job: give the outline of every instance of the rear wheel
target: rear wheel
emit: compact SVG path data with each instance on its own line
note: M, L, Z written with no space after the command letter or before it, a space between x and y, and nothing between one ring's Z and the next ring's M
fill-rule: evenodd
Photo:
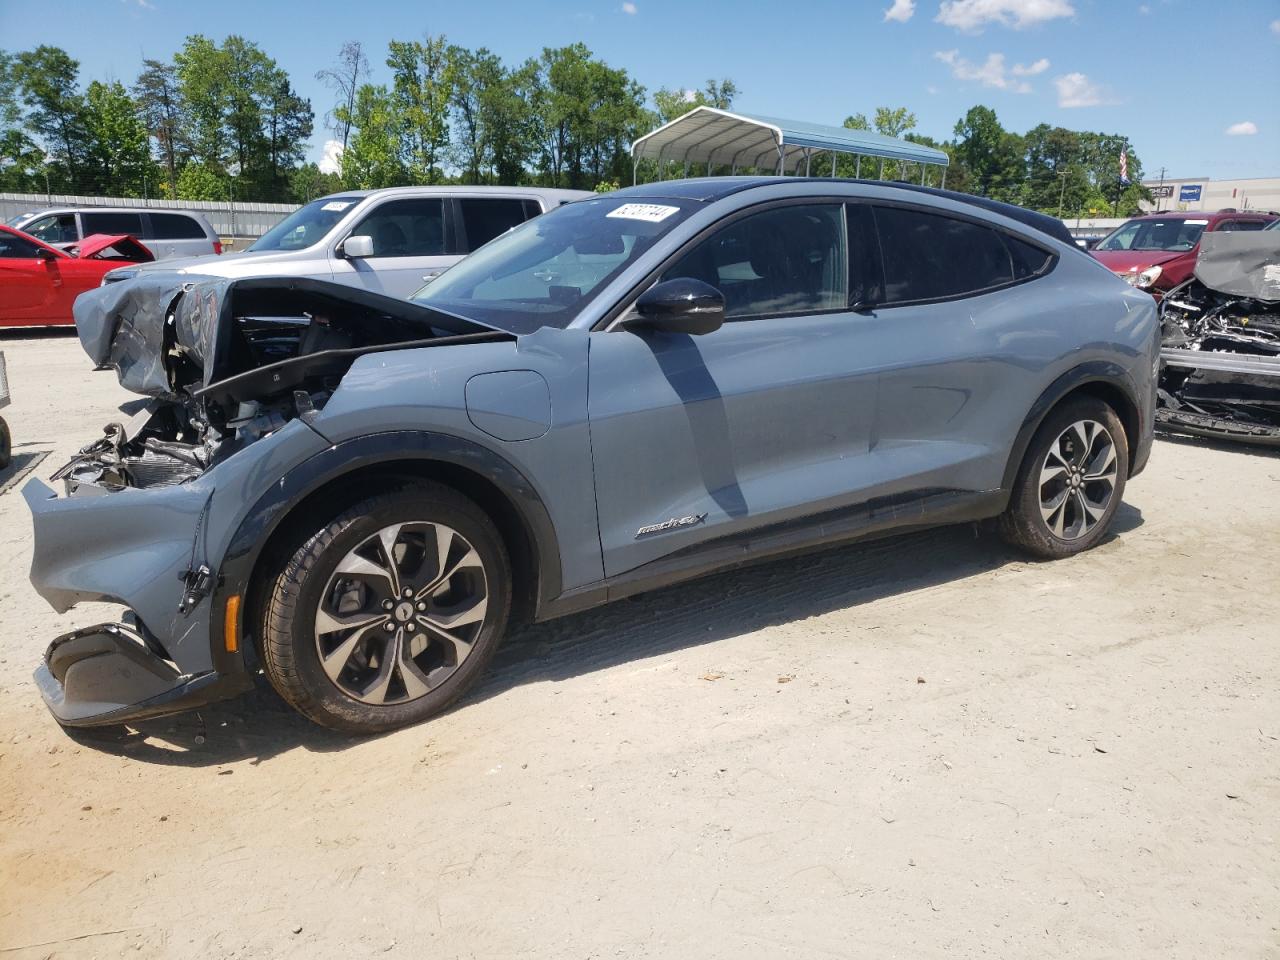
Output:
M1021 464L1008 509L1000 519L1000 530L1007 541L1041 558L1052 559L1070 556L1093 547L1106 536L1123 495L1128 458L1127 439L1118 415L1108 404L1095 398L1084 397L1073 400L1052 411L1034 435Z
M315 722L351 733L377 733L417 722L442 711L463 694L485 669L505 630L510 610L511 574L507 553L495 526L477 506L448 487L425 483L365 499L325 523L300 545L278 573L264 616L262 660L267 677L284 699Z
M0 416L0 470L5 468L10 464L12 447L11 442L11 435L8 427L4 419Z

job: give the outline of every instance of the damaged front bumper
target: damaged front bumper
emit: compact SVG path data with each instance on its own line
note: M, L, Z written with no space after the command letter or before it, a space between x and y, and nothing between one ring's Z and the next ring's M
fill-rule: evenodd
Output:
M243 692L250 684L247 677L225 676L210 671L194 675L184 674L160 653L150 647L146 638L131 624L106 623L74 631L53 640L33 675L44 701L59 723L65 726L92 726L109 725L174 713Z
M34 527L31 581L37 592L59 613L83 602L108 602L127 608L122 621L78 630L52 641L34 676L43 697L55 718L68 727L112 724L175 712L233 696L253 686L241 652L227 649L223 607L214 608L220 570L229 543L247 509L288 470L329 446L326 440L298 419L188 482L145 488L117 489L68 477L63 497L39 479L30 480L23 489ZM234 622L231 633L239 639L244 624Z

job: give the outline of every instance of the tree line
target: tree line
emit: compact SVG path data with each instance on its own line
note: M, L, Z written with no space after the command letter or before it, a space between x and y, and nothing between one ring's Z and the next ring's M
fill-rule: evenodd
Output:
M631 181L630 142L701 104L729 109L740 91L731 79L709 80L702 89L662 88L650 94L623 68L610 66L580 43L544 50L521 63L508 64L487 48L467 49L437 36L389 41L376 74L362 43L345 43L333 64L315 74L334 96L320 123L340 146L335 173L304 160L317 123L311 102L298 94L288 73L258 45L236 34L217 41L197 33L168 60L146 59L130 86L117 80L80 82L80 63L59 47L43 45L28 51L0 52L0 190L213 200L305 201L336 190L419 184L530 184L605 190ZM1039 125L1023 135L1004 129L991 107L974 106L956 124L949 139L939 141L917 132L915 115L901 106L850 115L843 124L941 148L951 159L946 186L1070 217L1134 212L1141 197L1141 160L1129 149L1129 187L1117 179L1125 137ZM826 154L813 157L811 174L940 181L938 169L838 156L834 169ZM641 180L674 173L643 163Z

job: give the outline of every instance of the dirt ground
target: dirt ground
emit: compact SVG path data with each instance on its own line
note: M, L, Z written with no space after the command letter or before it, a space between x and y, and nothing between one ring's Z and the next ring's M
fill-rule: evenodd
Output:
M3 957L123 957L823 958L1044 957L1259 958L1280 955L1280 457L1226 446L1165 439L1128 492L1114 538L1089 554L1053 565L1027 562L968 527L929 532L729 573L521 632L502 651L488 681L450 715L376 740L349 740L308 725L267 692L130 731L72 739L46 714L30 675L49 638L104 614L89 608L58 617L28 587L30 519L15 487L0 492L0 949ZM110 373L93 373L73 338L3 339L15 401L7 410L22 468L48 450L34 475L45 477L128 400Z

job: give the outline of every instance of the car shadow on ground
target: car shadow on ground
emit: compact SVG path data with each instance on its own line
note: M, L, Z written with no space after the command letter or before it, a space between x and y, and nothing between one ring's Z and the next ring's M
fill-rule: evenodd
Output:
M524 684L568 679L615 666L727 639L769 626L796 621L988 572L1011 564L1034 563L976 525L967 524L910 533L772 561L717 574L551 622L528 626L514 633L498 652L487 676L454 710L462 710ZM134 727L67 731L77 742L101 751L161 765L207 767L248 760L255 764L297 747L322 753L348 749L378 738L345 736L319 727L294 712L262 681L249 695L186 714L140 722ZM1140 510L1122 503L1105 545L1132 532L1143 524Z

